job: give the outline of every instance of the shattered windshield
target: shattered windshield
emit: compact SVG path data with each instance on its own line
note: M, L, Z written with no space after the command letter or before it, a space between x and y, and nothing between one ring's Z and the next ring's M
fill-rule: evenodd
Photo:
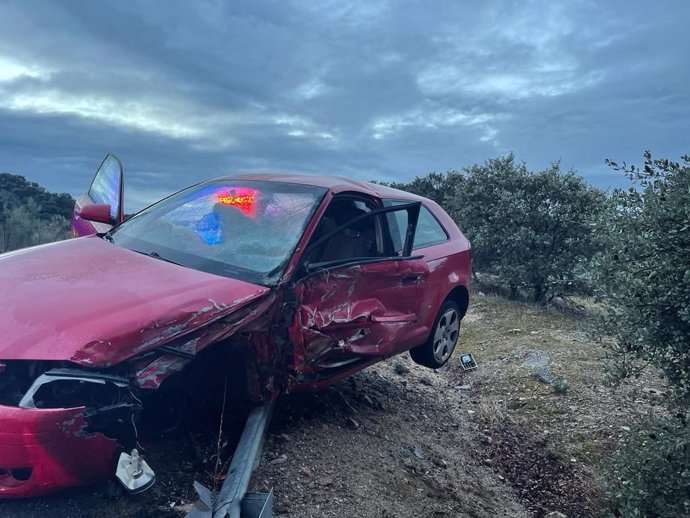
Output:
M115 244L164 260L211 273L233 277L267 286L277 282L308 222L326 190L318 187L273 182L217 180L192 187L163 200L138 214L115 229L109 236Z

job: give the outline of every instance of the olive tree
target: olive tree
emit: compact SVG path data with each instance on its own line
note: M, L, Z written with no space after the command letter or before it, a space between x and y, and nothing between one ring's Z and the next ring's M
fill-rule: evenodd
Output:
M623 170L639 187L615 191L612 195L613 205L601 229L606 245L597 259L600 293L608 304L609 314L607 327L617 338L618 357L623 368L622 374L630 374L631 364L628 359L635 358L660 367L674 387L681 401L690 404L690 157L685 156L680 163L662 159L652 159L651 153L646 152L643 168L629 167L608 161L613 168Z
M659 420L643 420L633 442L617 451L613 472L618 475L609 477L610 506L614 516L687 516L690 511L690 459L688 405L690 401L690 157L686 156L679 162L654 158L646 151L643 168L608 161L613 168L624 171L637 185L629 190L617 190L612 193L610 210L599 226L603 247L595 262L599 292L608 308L603 330L615 339L610 345L617 376L629 376L650 365L656 366L666 375L672 396L667 401L673 411Z
M589 259L593 253L592 220L605 203L605 194L591 186L573 171L562 171L558 162L544 171L530 172L523 163L518 163L512 153L464 169L453 180L453 187L443 203L472 242L474 267L477 271L493 274L510 286L511 295L515 296L519 288L530 289L536 302L544 302L550 297L567 292L575 283L575 271L580 263Z

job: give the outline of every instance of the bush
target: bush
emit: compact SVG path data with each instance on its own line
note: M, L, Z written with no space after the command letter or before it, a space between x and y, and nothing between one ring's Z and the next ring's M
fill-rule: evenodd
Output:
M678 401L685 409L690 401L690 158L684 156L682 164L665 160L654 160L647 151L644 168L640 169L610 162L611 167L624 170L628 176L639 184L640 189L618 190L611 195L613 203L607 218L600 227L605 247L596 260L600 293L608 307L606 330L617 339L613 352L623 376L633 373L636 359L660 367L674 389Z
M58 215L47 217L41 213L40 207L30 198L21 205L10 206L6 203L0 203L0 253L12 250L68 238L71 234L69 222L66 218Z
M644 423L636 439L618 452L614 465L617 476L611 483L611 512L616 516L673 518L690 515L690 430L687 422L690 393L690 158L684 156L681 163L654 159L647 151L643 168L607 161L611 167L625 172L638 188L613 191L608 212L598 226L603 249L594 260L598 292L607 307L603 331L616 339L610 347L616 377L631 376L649 365L656 366L665 374L673 394L669 401L673 416L664 421Z
M609 470L608 490L609 496L609 512L614 516L631 517L677 518L690 516L690 447L688 443L690 434L687 426L679 420L669 422L651 421L643 423L634 433L632 441L616 453Z
M546 170L535 173L528 171L524 163L519 164L512 154L464 169L459 177L454 178L452 190L445 200L445 205L472 242L474 268L480 272L494 275L509 284L512 296L516 295L519 288L524 287L532 291L534 300L540 302L573 290L577 283L575 271L582 262L588 260L594 252L591 223L605 202L605 194L591 186L573 171L562 171L558 162Z

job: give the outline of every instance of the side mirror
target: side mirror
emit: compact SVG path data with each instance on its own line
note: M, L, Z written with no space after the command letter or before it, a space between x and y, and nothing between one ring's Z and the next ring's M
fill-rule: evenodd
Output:
M111 208L110 204L91 204L83 206L77 213L77 216L89 221L98 222L113 225L117 224L117 222L111 218L110 212Z

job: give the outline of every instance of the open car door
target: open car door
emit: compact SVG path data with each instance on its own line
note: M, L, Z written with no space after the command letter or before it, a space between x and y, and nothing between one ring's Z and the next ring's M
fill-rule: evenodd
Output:
M121 223L124 219L123 194L123 171L121 163L118 158L109 153L99 167L87 192L81 195L76 201L71 222L74 236L80 236L106 232L115 225ZM87 219L82 212L85 207L104 209L95 217L91 216ZM106 211L104 205L109 205Z
M425 261L419 257L410 257L420 206L419 202L374 210L360 216L312 241L305 252L304 276L294 284L299 302L295 317L293 339L295 343L296 362L306 364L307 369L318 371L339 368L359 360L390 356L420 343L429 331L418 317L429 270ZM391 240L391 222L406 221L406 228L400 229L404 243L396 247ZM373 250L361 255L366 248L357 243L369 235L378 242ZM322 250L314 258L313 250ZM329 254L328 249L340 251Z

